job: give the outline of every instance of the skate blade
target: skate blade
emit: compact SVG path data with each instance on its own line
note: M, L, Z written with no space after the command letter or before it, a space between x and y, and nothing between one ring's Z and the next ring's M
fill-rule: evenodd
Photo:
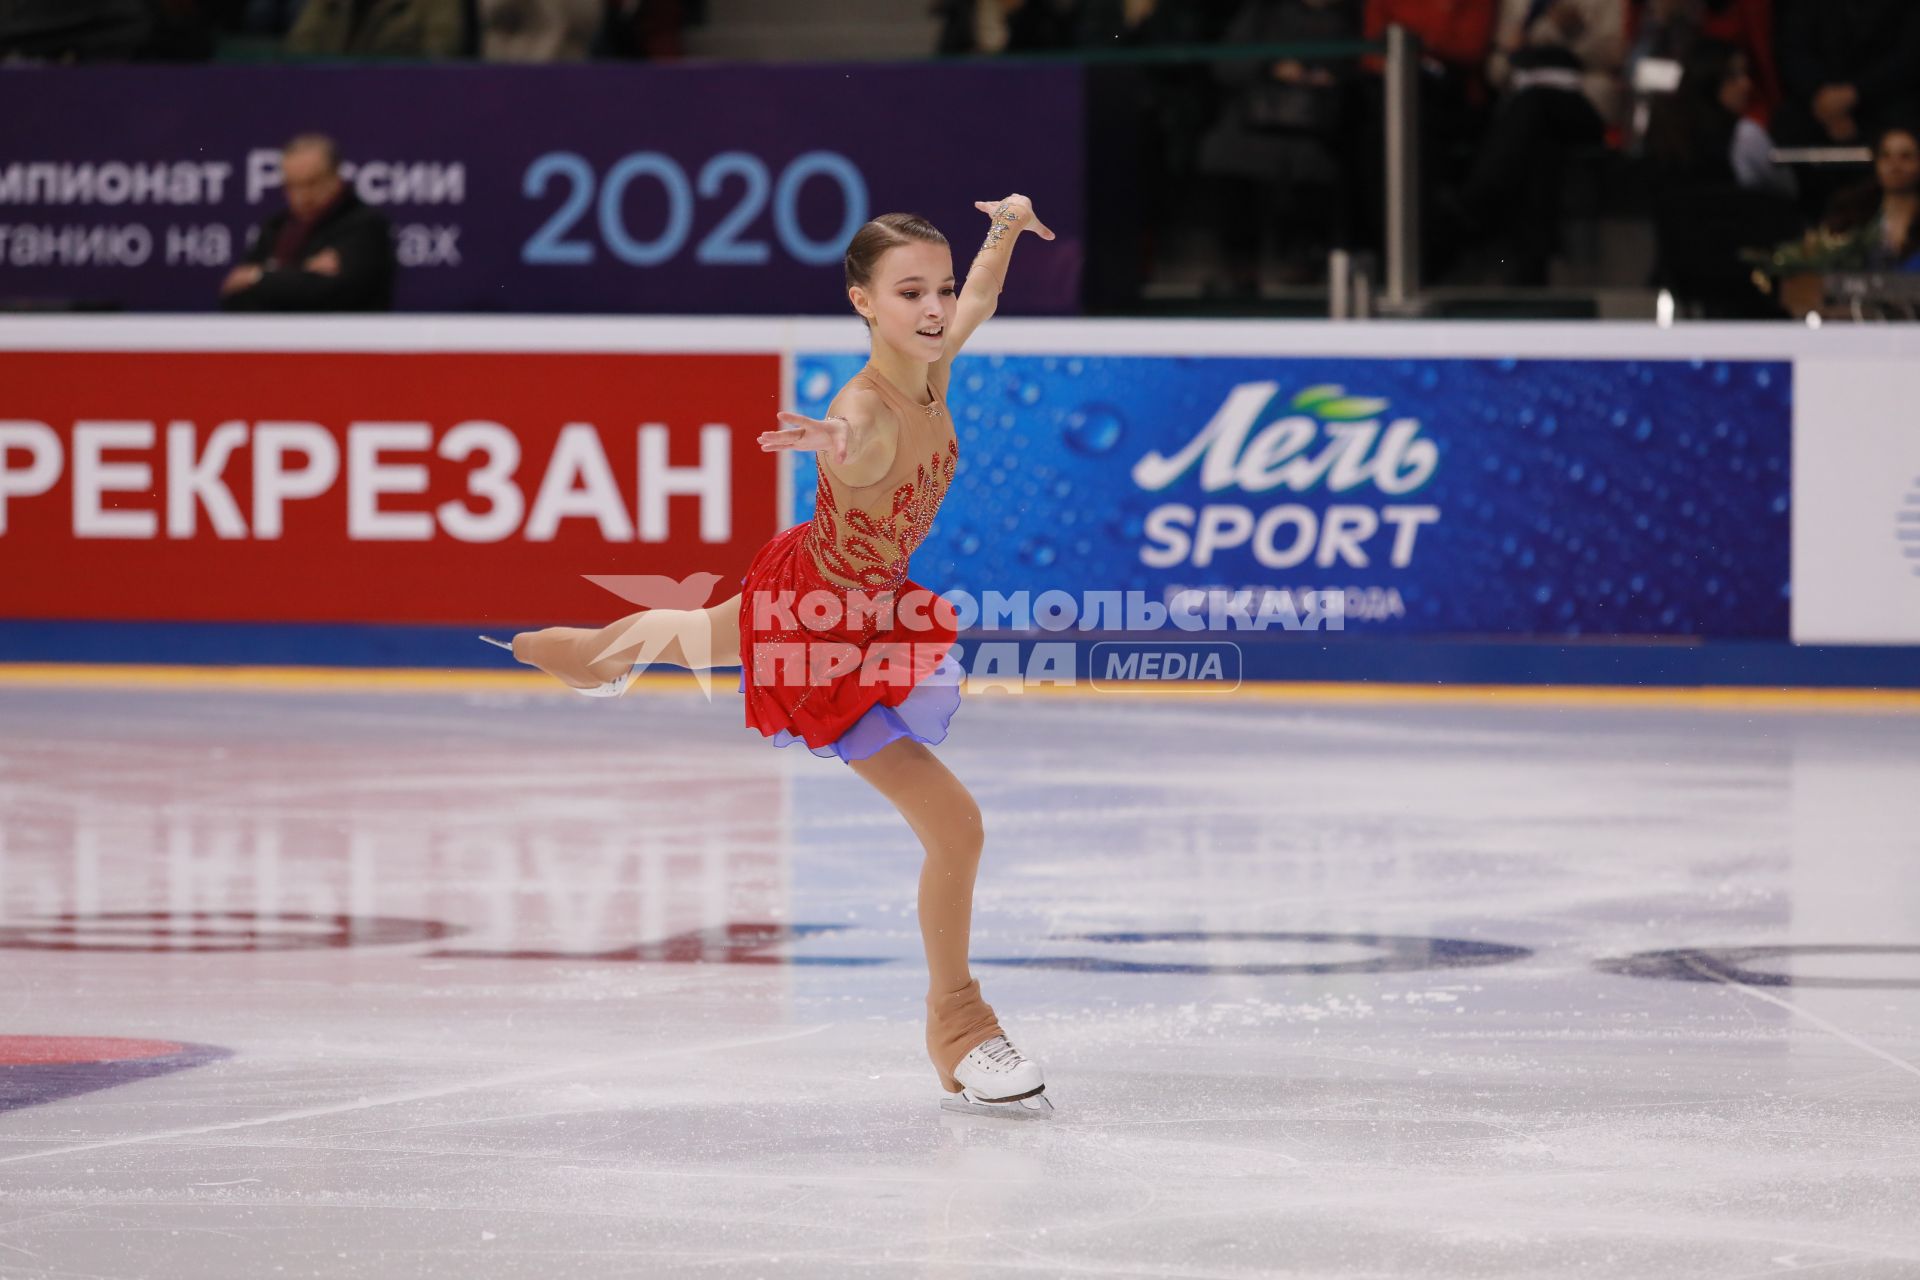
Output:
M570 686L576 692L585 696L604 698L622 696L644 664L636 660L622 676L590 688Z
M1043 1090L1024 1097L999 1101L987 1101L976 1098L964 1089L958 1093L945 1094L939 1102L943 1111L959 1114L988 1115L1014 1119L1037 1119L1053 1117L1055 1109Z
M567 686L576 692L588 697L617 697L624 693L643 664L636 661L623 676L592 687ZM481 633L478 638L487 643L511 652L513 648L512 644Z

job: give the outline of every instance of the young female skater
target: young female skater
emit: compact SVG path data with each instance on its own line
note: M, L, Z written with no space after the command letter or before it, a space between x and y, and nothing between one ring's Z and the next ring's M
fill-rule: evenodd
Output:
M954 473L959 448L946 397L953 359L976 328L994 313L1015 242L1023 230L1054 239L1022 194L977 204L991 224L956 302L951 254L945 236L920 217L895 213L871 220L855 235L844 257L847 298L871 329L871 360L835 397L824 420L781 411L783 428L760 435L762 450L812 449L820 465L814 517L777 535L754 556L739 594L706 609L647 609L598 629L554 627L513 636L513 655L591 696L617 696L647 662L664 661L692 669L741 664L746 723L781 746L803 740L814 753L839 757L897 807L925 849L917 906L929 970L926 1045L951 1110L1023 1115L1052 1111L1038 1066L1007 1039L968 966L972 895L984 839L980 811L967 789L927 747L943 740L960 688L944 654L956 639L951 605L907 577L909 555L924 538ZM810 611L800 606L823 591L837 608ZM892 601L889 611L854 606L862 601Z

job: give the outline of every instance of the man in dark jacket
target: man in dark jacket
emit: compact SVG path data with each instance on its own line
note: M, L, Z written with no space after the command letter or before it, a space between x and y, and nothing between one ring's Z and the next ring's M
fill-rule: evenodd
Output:
M1784 144L1867 145L1888 122L1904 118L1920 101L1920 5L1913 0L1783 0L1776 10L1776 43L1787 98L1771 132Z
M383 214L362 202L340 173L335 143L321 134L296 136L283 150L282 173L288 208L266 219L242 261L228 275L221 288L222 309L257 311L370 311L391 309L395 256L390 226Z

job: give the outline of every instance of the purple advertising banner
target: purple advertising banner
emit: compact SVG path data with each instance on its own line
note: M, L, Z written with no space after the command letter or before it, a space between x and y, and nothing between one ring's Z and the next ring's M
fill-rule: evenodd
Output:
M0 68L0 305L82 305L152 311L214 310L220 282L262 219L283 207L278 147L293 134L321 130L337 139L358 192L392 221L400 266L395 308L419 312L847 313L840 259L850 235L868 218L896 210L922 213L947 233L962 277L988 221L973 203L1022 191L1060 238L1013 274L1001 299L1002 313L1069 314L1077 310L1083 243L1082 96L1076 68L963 65L586 65L556 67L442 66Z

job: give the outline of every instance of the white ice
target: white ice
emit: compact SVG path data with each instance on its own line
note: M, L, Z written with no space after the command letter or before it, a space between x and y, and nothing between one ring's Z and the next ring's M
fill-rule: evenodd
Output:
M841 764L770 746L740 726L738 695L648 689L609 703L550 693L139 690L42 687L0 689L0 1035L169 1039L230 1051L207 1064L0 1112L0 1277L1122 1276L1137 1277L1915 1277L1920 1259L1920 715L1095 696L969 696L940 755L976 792L988 830L971 950L984 993L1017 1045L1045 1066L1055 1117L1018 1123L944 1114L920 1037L925 978L913 905L919 854L903 821ZM1524 947L1514 961L1455 969L1412 947L1398 972L1365 940L1088 941L1097 933L1393 935ZM1749 959L1744 981L1625 976L1606 962L1681 948L1843 945L1888 949ZM375 917L456 926L445 938L382 937ZM758 948L747 926L837 926ZM1152 971L1152 966L1284 966L1282 973ZM246 928L310 946L246 949Z

